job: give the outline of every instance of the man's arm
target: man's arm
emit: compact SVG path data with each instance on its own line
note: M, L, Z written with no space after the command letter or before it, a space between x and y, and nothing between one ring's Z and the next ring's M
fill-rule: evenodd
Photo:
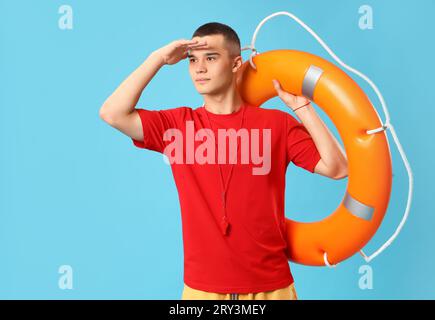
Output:
M347 177L348 173L347 159L344 151L339 143L319 116L311 104L294 111L311 136L321 156L320 160L316 166L314 172L335 179L341 179Z
M104 103L99 112L101 118L110 125L114 127L132 138L142 142L143 139L143 132L140 118L135 108L142 92L161 67L165 64L163 58L158 52L154 51L147 58L133 73L129 75Z
M143 141L144 137L142 124L140 116L135 108L142 92L161 67L166 64L170 65L178 63L181 60L187 58L188 50L196 48L202 48L207 45L206 41L200 41L196 38L191 40L182 39L173 41L163 47L153 51L143 63L126 79L121 84L104 103L100 110L100 117L107 123L136 140Z
M335 179L341 179L348 176L348 170L347 159L344 151L341 146L318 115L307 98L294 95L282 89L278 80L273 79L272 82L279 96L286 105L293 110L297 110L295 112L298 117L311 136L321 157L313 172ZM298 107L306 104L308 102L308 105L304 107Z

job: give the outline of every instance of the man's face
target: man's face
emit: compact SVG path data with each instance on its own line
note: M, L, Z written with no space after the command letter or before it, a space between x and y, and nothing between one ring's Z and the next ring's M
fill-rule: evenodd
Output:
M241 56L235 57L231 57L229 52L225 44L223 35L217 34L219 35L210 35L202 37L194 37L193 40L206 40L206 46L196 49L191 50L188 56L189 72L193 82L197 90L200 94L212 94L210 95L225 93L235 82L237 71L243 63ZM209 80L200 81L198 80L204 78Z

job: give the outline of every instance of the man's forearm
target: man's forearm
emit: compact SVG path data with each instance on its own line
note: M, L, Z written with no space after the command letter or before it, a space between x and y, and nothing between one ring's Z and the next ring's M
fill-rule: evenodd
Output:
M162 57L154 51L147 58L136 70L129 75L109 97L104 103L100 110L100 116L113 119L119 116L123 116L132 113L140 97L142 92L158 71L164 64Z
M306 107L304 107L296 111L296 114L311 136L318 150L325 165L333 171L338 171L342 168L347 166L347 160L345 152L340 144L319 116L311 104Z

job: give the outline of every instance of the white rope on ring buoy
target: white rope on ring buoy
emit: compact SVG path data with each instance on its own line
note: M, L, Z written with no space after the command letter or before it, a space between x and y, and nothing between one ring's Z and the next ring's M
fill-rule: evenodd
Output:
M324 260L325 265L329 267L330 268L336 267L339 263L335 264L330 264L328 260L327 253L328 252L324 252L323 258Z
M406 168L408 176L408 183L409 187L408 192L407 203L405 211L401 221L393 234L382 246L371 255L367 256L361 249L360 252L366 262L369 262L386 249L396 238L402 229L408 217L412 201L413 189L413 174L410 165L392 124L391 125L389 112L385 101L380 91L370 78L359 71L349 66L342 61L317 34L306 24L292 13L284 11L280 11L272 14L263 19L256 28L252 38L251 45L243 47L241 51L250 49L252 51L249 58L250 65L256 70L256 67L252 59L258 52L255 47L255 42L259 31L266 21L280 15L284 15L288 16L297 22L317 40L321 45L332 57L336 62L344 68L360 77L368 83L375 92L381 104L386 119L384 124L379 128L372 129L365 132L368 134L374 134L389 129ZM325 265L332 267L327 258L327 254L325 251L324 258ZM373 108L379 117L376 109L371 102Z

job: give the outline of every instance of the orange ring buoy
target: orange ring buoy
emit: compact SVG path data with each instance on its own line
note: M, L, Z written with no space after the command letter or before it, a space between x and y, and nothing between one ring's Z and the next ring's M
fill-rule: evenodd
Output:
M370 134L366 131L382 127L379 116L366 95L356 82L343 71L332 63L318 56L306 52L294 50L273 50L253 56L256 70L249 66L249 61L245 61L237 76L238 88L243 100L254 106L261 106L264 102L278 95L272 84L272 79L278 79L283 90L298 95L303 95L316 103L329 117L337 128L344 145L348 161L348 183L346 193L338 208L328 217L318 222L306 223L297 222L286 218L286 226L288 250L287 254L290 261L306 265L320 266L336 264L348 258L360 250L375 234L383 219L389 202L392 184L392 161L385 130Z

